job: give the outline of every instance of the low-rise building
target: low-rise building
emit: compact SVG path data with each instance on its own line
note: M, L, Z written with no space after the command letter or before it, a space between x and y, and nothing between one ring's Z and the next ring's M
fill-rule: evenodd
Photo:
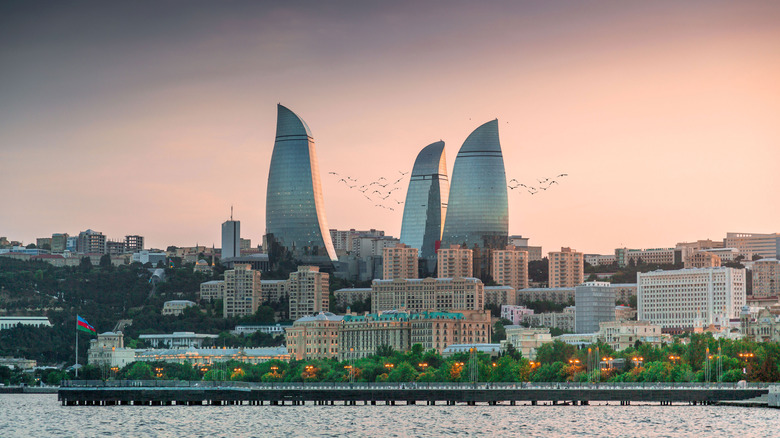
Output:
M776 342L780 341L780 320L778 320L778 316L773 314L768 308L760 309L757 314L751 314L750 310L746 305L741 312L740 317L740 333L745 337L755 342Z
M576 311L575 306L569 306L562 311L564 312L554 312L526 315L522 317L521 323L527 324L531 327L539 327L556 328L568 332L575 332L575 319Z
M182 314L186 308L191 307L197 306L197 303L187 300L172 300L164 302L162 310L162 315L171 315L176 316Z
M152 252L144 250L132 254L132 262L139 262L143 264L150 263L154 266L157 266L159 262L165 263L167 259L167 254L163 252Z
M696 268L719 267L721 266L721 260L719 256L711 252L703 251L697 251L685 257L684 268Z
M5 357L0 357L0 366L4 366L9 368L23 370L30 370L34 369L37 365L37 361L29 359L22 358L18 358L7 356L3 356Z
M552 339L549 328L528 328L516 325L504 326L506 333L506 339L501 342L501 348L502 352L506 352L510 344L517 350L521 352L523 356L532 360L535 359L537 350L541 345L552 342Z
M37 316L32 317L22 316L12 316L8 317L0 317L0 330L13 328L19 325L41 327L51 327L52 325L47 317Z
M484 302L485 307L493 306L499 308L504 305L514 305L517 301L517 292L512 286L484 286Z
M135 349L124 348L123 335L121 332L106 332L98 335L96 339L90 340L90 346L88 352L88 364L103 368L121 368L135 360Z
M566 288L535 288L521 289L516 291L517 300L516 304L521 305L526 305L530 303L544 301L559 304L574 304L575 294L574 287Z
M269 325L240 325L235 327L231 332L232 334L237 335L250 335L254 333L259 332L267 334L274 336L281 336L285 334L285 328L290 327L289 323L285 325L277 324Z
M625 321L636 320L636 316L637 312L636 310L628 306L620 305L616 305L615 308L615 321Z
M646 321L611 321L600 323L598 332L599 340L607 344L616 351L620 351L635 346L637 341L655 346L659 346L664 342L664 337L661 332L661 327L650 323Z
M339 353L338 334L344 317L327 312L321 312L314 316L307 316L297 319L292 326L286 328L286 341L287 349L292 359L298 360L325 359L337 358Z
M145 341L154 348L167 348L171 349L182 348L187 348L191 347L198 348L202 347L203 343L206 339L217 339L219 335L205 334L199 334L192 332L175 332L171 334L143 334L139 335L139 339Z
M176 363L194 366L208 366L229 361L235 361L252 364L257 364L273 360L290 362L290 355L285 347L243 348L232 348L228 349L220 348L191 348L137 350L135 360L146 362L163 362Z
M222 280L212 280L200 284L200 300L211 301L224 299L224 290L225 282Z
M475 343L473 344L452 344L446 347L441 353L442 356L446 358L458 353L470 353L473 349L478 353L489 355L491 357L498 357L502 352L502 348L501 344L483 343Z
M513 305L501 305L501 318L511 321L513 325L519 325L523 317L527 315L534 315L534 310L530 309L525 306Z
M371 299L372 289L370 288L345 288L334 291L334 298L337 306L342 307L348 307L358 302L366 302Z

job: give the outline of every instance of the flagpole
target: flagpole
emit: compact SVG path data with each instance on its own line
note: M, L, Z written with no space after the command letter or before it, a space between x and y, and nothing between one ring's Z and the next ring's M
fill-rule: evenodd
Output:
M75 340L75 344L76 348L75 353L75 375L77 379L78 377L78 315L77 317L77 324L75 332L76 339Z

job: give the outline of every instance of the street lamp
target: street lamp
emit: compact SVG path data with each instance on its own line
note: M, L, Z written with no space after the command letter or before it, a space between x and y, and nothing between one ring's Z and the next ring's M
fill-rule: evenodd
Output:
M632 361L636 367L642 366L643 362L643 357L632 357Z
M428 364L426 363L419 363L418 365L424 372L428 366Z

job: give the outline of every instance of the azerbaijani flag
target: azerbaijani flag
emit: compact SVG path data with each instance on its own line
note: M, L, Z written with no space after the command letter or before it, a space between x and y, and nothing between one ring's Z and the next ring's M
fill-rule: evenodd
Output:
M86 320L81 317L77 315L77 330L79 330L94 334L97 334L95 328L89 324Z

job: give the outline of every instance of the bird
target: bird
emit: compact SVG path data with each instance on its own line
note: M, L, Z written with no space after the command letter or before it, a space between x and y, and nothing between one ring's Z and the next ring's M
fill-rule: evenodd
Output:
M564 173L557 176L558 177L564 177L569 175Z
M556 180L552 180L554 181L551 181L549 185L551 186L553 184L559 184Z
M347 183L346 179L342 178L340 179L336 182L341 182L343 181L346 185Z
M336 175L338 175L338 173L334 172L329 172L329 174Z
M367 199L371 201L373 200L369 197L370 196L364 194L363 196Z
M403 178L400 178L393 183L393 185L395 185L402 181L405 178L401 177Z
M348 176L347 175L347 179L351 181L356 182L358 181L358 179L354 179Z
M375 190L371 193L373 196L373 193L379 193L377 194L382 195L382 192L378 191L379 190Z
M405 175L409 173L410 172L403 172L399 170L398 172L402 175Z

